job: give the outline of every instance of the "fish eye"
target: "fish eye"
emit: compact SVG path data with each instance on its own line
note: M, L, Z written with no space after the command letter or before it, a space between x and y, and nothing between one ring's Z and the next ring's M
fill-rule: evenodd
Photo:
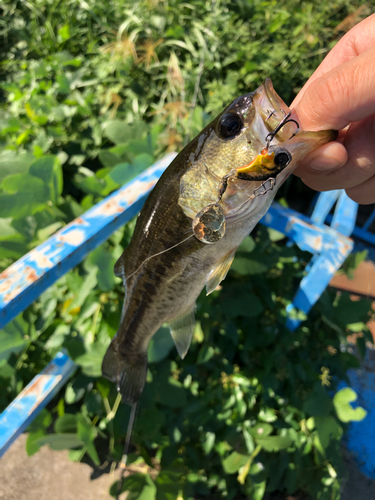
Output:
M274 158L274 162L276 166L282 167L286 167L290 162L292 159L292 157L290 153L286 150L282 150L276 154Z
M219 135L223 138L229 138L238 135L242 128L243 124L241 117L237 114L233 113L226 113L221 119L218 128Z

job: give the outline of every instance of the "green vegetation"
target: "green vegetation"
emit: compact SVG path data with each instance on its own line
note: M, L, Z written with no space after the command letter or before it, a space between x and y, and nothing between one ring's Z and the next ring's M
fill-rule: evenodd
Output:
M147 167L168 150L177 150L204 126L210 117L236 96L256 88L264 78L270 75L278 92L288 103L336 41L340 32L334 29L361 4L342 0L313 3L294 0L274 1L145 1L42 0L20 2L4 0L0 22L3 83L0 122L0 271ZM348 421L362 419L364 413L349 406L355 395L349 388L337 392L337 381L346 379L346 371L359 362L348 350L347 332L365 332L356 345L363 356L368 335L366 324L371 305L365 300L353 303L347 295L327 290L302 326L293 335L285 329L285 308L290 302L310 256L293 247L286 247L279 234L261 227L241 247L222 289L199 299L194 340L185 361L179 360L167 330L162 328L150 344L150 370L135 429L130 460L142 471L125 479L129 499L160 500L217 498L262 500L266 493L305 491L318 500L339 499L341 473L339 443ZM114 263L131 238L134 220L116 233L82 263L42 294L37 301L0 332L0 404L4 408L62 347L66 349L79 367L71 381L31 426L26 449L30 455L47 443L54 449L69 448L72 460L89 460L95 467L106 462L113 465L120 459L129 409L119 403L114 385L100 377L100 362L119 323L124 290L113 274ZM364 7L352 19L369 13Z

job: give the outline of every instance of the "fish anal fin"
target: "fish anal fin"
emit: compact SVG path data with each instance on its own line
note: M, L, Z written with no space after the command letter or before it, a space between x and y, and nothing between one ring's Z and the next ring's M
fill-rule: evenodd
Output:
M132 358L130 363L125 356L118 351L116 344L116 339L113 339L104 357L102 364L102 375L117 384L117 389L122 395L124 402L131 405L138 401L143 391L147 374L147 353L141 354Z
M179 354L182 359L184 358L189 348L193 334L195 325L195 304L188 312L175 319L169 323L170 332L174 342L177 350Z
M223 279L224 280L228 272L235 256L236 248L223 257L208 274L206 278L206 294L208 295L213 292Z

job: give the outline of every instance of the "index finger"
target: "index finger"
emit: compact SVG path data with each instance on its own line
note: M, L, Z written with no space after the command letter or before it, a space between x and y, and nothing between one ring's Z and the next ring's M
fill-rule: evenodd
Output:
M375 44L371 49L335 68L312 82L301 96L294 110L304 130L342 129L350 123L362 120L375 113Z
M292 103L291 107L295 107L298 103L309 86L317 79L330 71L340 65L347 62L368 50L375 45L375 14L373 14L352 28L337 44L329 53L306 83Z

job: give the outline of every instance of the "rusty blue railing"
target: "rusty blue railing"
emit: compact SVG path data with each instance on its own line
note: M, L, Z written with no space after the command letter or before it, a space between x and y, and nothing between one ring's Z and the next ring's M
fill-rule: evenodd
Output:
M148 194L176 154L171 153L134 179L83 214L11 266L0 275L0 329L24 310L45 290L64 274L83 260L87 254L103 242L118 228L135 216L142 206ZM323 195L316 207L312 219L274 203L261 221L264 225L282 232L297 244L300 248L313 254L306 276L302 279L293 301L288 310L289 317L287 323L289 329L294 330L300 322L295 313L301 311L308 313L327 286L330 280L352 250L353 242L349 237L355 225L357 206L341 191ZM54 359L20 394L0 416L0 457L6 451L19 434L23 432L37 415L71 376L75 369L73 361L61 351ZM365 425L375 429L375 405L360 402L369 411ZM337 199L337 206L331 227L322 224ZM374 456L366 458L371 467L375 460Z

